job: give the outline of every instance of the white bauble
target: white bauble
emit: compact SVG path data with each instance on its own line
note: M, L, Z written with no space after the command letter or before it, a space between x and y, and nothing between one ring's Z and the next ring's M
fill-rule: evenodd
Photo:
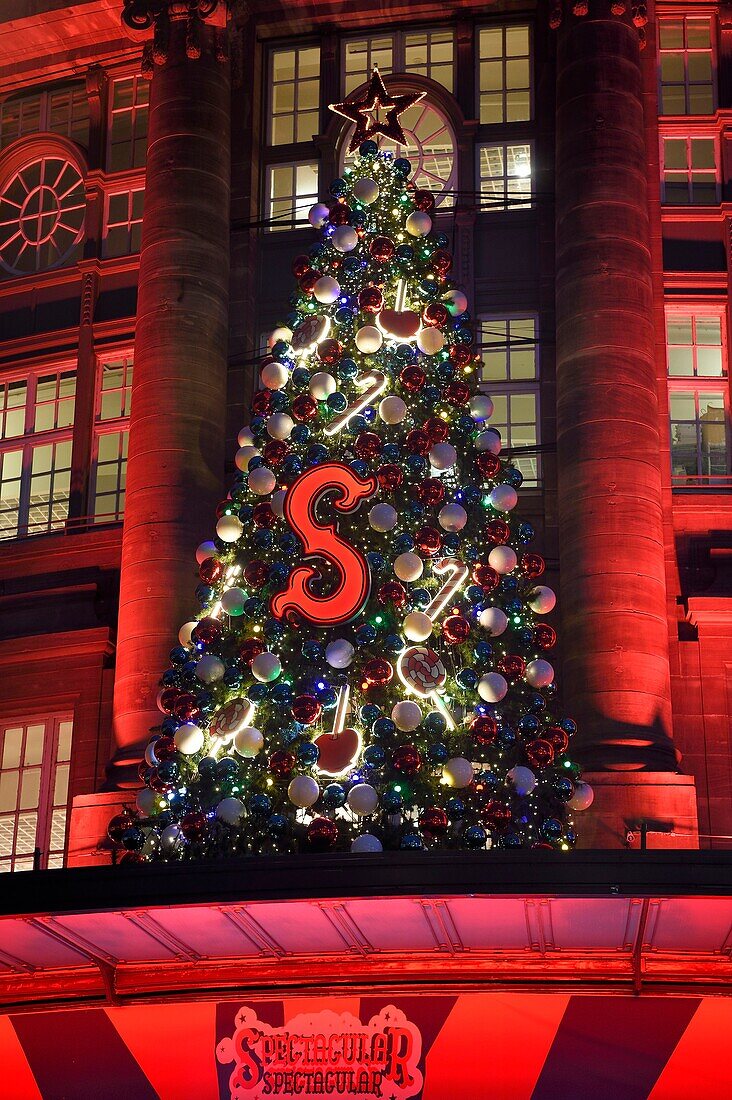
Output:
M348 225L343 225L336 228L331 238L332 244L337 251L343 253L348 253L357 247L359 238L355 229Z
M391 530L396 524L398 516L395 508L388 504L384 503L380 503L375 505L369 510L368 519L370 525L376 532L386 532Z
M366 783L359 783L350 789L347 798L347 803L352 812L359 816L366 816L372 814L376 809L378 805L378 794L374 787Z
M489 495L490 503L497 511L506 512L511 511L516 505L518 501L518 496L516 491L511 485L505 484L499 484L492 489Z
M322 304L332 304L337 300L340 294L341 290L340 286L336 279L330 276L321 276L315 284L313 292L315 299Z
M418 333L416 341L418 349L426 355L432 355L436 354L443 348L445 341L445 337L438 327L428 327L423 329Z
M221 540L228 543L236 542L243 532L243 525L237 516L225 515L218 520L216 527L216 533Z
M199 565L207 559L216 555L217 551L215 544L211 541L203 541L198 547L195 554L197 562Z
M457 316L465 312L468 306L468 301L466 296L461 290L450 290L442 296L442 300L448 310L453 316Z
M317 228L321 228L328 219L329 213L329 207L321 203L317 203L310 208L308 215L308 219L313 227Z
M383 847L380 841L376 836L366 833L356 837L352 842L350 852L357 854L363 854L378 853L382 851Z
M225 671L225 663L218 657L212 654L206 654L197 661L195 669L195 675L201 682L209 684L217 682L222 679Z
M418 579L422 576L424 569L424 564L421 558L416 554L412 552L406 552L399 555L394 562L394 571L397 577L403 581L414 581Z
M270 505L275 516L282 519L284 512L284 501L286 493L286 490L278 490L273 493L270 501Z
M151 740L147 745L145 751L144 756L146 763L152 767L157 765L159 761L155 753L155 746L157 739L156 737L155 740Z
M274 489L276 485L276 478L273 472L266 467L258 467L249 474L248 479L248 485L251 491L257 495L264 496L270 494Z
M165 828L160 835L160 845L164 852L171 852L183 845L184 841L182 830L178 824L172 823Z
M463 507L458 504L451 503L443 506L438 514L438 522L443 529L449 532L456 532L462 530L467 521L467 513Z
M579 779L575 784L575 791L568 803L569 807L574 810L581 811L587 809L592 803L594 799L594 790L589 784Z
M174 739L177 750L185 755L194 755L202 749L204 742L204 733L202 729L194 723L187 722L178 727L174 735Z
M400 423L404 420L407 412L407 405L400 397L394 396L390 396L383 399L378 406L378 412L381 419L385 424L394 425Z
M295 425L293 420L287 413L281 412L277 412L268 417L266 421L266 429L269 436L276 440L288 440Z
M462 757L456 757L448 760L443 768L443 777L449 786L460 789L467 787L473 780L473 771L472 764L466 759Z
M216 816L222 821L230 825L236 825L243 816L245 811L245 807L241 800L235 797L226 797L217 804L216 811Z
M290 377L290 373L286 366L273 360L262 367L260 375L262 383L266 388L275 391L280 390L286 386Z
M235 456L235 463L238 469L243 472L247 472L249 463L254 457L258 457L260 453L258 449L251 445L245 445L238 450Z
M245 426L238 432L238 445L241 447L254 445L254 437L253 433L249 427Z
M359 329L355 335L355 342L358 350L365 354L372 354L378 351L381 347L383 343L383 335L380 330L376 326L366 325Z
M317 800L320 794L320 789L316 780L310 776L306 775L298 775L293 778L288 787L288 797L293 804L299 808L306 808L312 806Z
M500 453L502 444L500 432L492 428L488 428L480 433L476 438L474 442L475 449L480 452L489 452L495 455Z
M346 639L336 639L329 643L325 651L325 657L328 664L332 667L338 669L344 669L350 665L354 657L355 649L353 645Z
M411 236L418 237L424 237L430 233L432 226L432 219L425 211L414 211L407 217L405 227L407 231Z
M379 187L375 180L367 177L363 177L355 182L353 186L353 196L360 202L364 204L369 205L376 201L379 196Z
M182 625L179 631L178 636L179 643L183 646L186 647L190 645L192 640L192 632L198 624L197 621L191 621L186 622Z
M281 663L278 657L272 652L266 651L257 655L253 660L251 666L251 670L255 679L263 683L268 683L277 679L282 671Z
M422 612L413 611L408 613L403 620L403 630L406 637L411 641L419 642L424 641L432 634L433 626L432 620L428 616Z
M288 343L291 341L293 333L289 327L285 326L279 326L268 336L267 344L270 349L278 342L281 341Z
M489 420L493 414L494 408L494 403L488 395L484 394L477 394L470 399L469 406L470 413L474 420L481 422Z
M422 719L422 711L420 706L416 702L409 700L404 700L395 704L392 710L391 715L392 719L399 730L403 732L412 732L418 727Z
M243 614L243 607L247 596L245 591L238 587L232 587L224 592L221 597L221 605L225 613L231 616L238 616Z
M429 453L429 460L433 468L439 471L444 471L450 469L455 465L457 458L457 453L454 447L450 443L444 442L434 444Z
M248 759L254 758L262 749L264 745L264 739L262 733L254 727L245 726L234 735L234 747L237 753L241 756Z
M517 765L507 772L507 777L514 787L518 796L525 796L531 794L537 785L537 777L531 769L521 765Z
M526 665L525 674L526 679L530 686L536 688L540 688L545 687L553 682L555 674L553 666L547 661L543 659L536 659L531 661Z
M552 611L556 604L556 596L553 590L547 586L539 585L530 592L527 601L528 604L535 613L543 615Z
M488 562L491 567L496 570L499 574L504 575L511 573L516 566L518 561L516 553L511 547L504 545L498 545L491 550L488 556Z
M337 390L337 384L335 378L327 372L318 372L313 374L309 382L309 390L310 394L315 400L324 401Z
M479 619L479 623L482 629L486 630L490 635L496 637L505 632L508 624L508 619L504 612L499 607L488 607L481 612Z
M159 797L156 792L146 787L138 791L135 799L137 808L143 816L148 817L156 811Z
M499 673L491 672L482 676L478 683L478 693L483 700L490 703L496 703L501 701L507 693L508 689L508 685L506 679Z

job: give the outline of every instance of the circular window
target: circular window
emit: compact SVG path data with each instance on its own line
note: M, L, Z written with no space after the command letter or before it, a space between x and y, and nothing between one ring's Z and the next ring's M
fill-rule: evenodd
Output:
M0 265L11 274L30 274L61 264L66 260L82 236L86 205L83 179L77 166L63 156L50 155L38 157L19 169L7 180L0 193Z
M454 135L450 124L442 111L425 97L402 114L400 119L408 144L406 148L382 137L375 138L380 149L393 151L395 156L404 156L413 163L413 180L416 186L431 190L435 195L436 205L444 207L453 205L456 182L456 163ZM356 154L346 154L343 163L344 167L353 163ZM348 127L343 148L347 149L353 127Z

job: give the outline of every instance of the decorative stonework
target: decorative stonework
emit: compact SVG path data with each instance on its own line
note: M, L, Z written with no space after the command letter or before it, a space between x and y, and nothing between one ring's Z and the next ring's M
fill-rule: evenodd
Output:
M213 52L218 61L224 62L229 60L225 32L231 4L226 0L123 0L122 22L132 37L144 40L142 64L143 75L150 79L155 65L164 65L168 60L170 45L170 31L172 23L185 23L185 51L187 57L194 60L201 57L203 46L201 30L206 23L214 28Z
M602 14L609 14L617 18L629 20L637 28L641 50L646 46L646 33L645 28L648 22L647 5L643 3L632 3L627 0L551 0L550 6L549 23L550 29L557 30L566 17L579 19L588 16L590 12L590 7L603 9Z

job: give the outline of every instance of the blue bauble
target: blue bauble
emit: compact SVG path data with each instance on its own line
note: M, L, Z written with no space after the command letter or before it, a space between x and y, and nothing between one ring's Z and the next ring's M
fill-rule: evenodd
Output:
M559 801L567 802L572 798L575 789L574 784L568 775L559 774L553 777L551 782L552 792Z
M202 710L211 708L214 703L214 697L212 693L206 689L200 688L196 693L197 706Z
M432 300L439 296L441 292L441 287L437 281L425 279L419 285L417 289L420 296L426 300Z
M516 733L513 728L507 725L500 725L498 731L498 740L500 745L504 748L510 748L516 743L517 737Z
M410 500L408 504L408 509L411 515L417 518L419 518L423 516L426 510L424 505L419 500Z
M267 827L269 832L274 835L282 835L287 831L288 827L287 818L282 814L277 813L271 815L267 822Z
M249 461L247 465L248 473L256 469L261 468L264 464L264 459L260 456L253 456Z
M412 454L406 458L405 464L410 474L416 477L426 476L428 469L428 462L423 456Z
M368 464L364 461L355 458L351 463L351 466L360 477L366 477L369 472Z
M269 687L267 684L259 683L255 683L250 686L247 691L248 696L252 702L259 702L266 698L269 692Z
M537 717L532 714L524 714L519 720L517 726L519 734L523 737L530 739L535 737L540 727L540 723Z
M357 435L366 429L368 425L366 418L362 414L357 414L350 417L347 427L347 431L354 435Z
M431 602L431 594L427 589L421 588L416 588L411 591L410 595L412 603L417 607L425 607Z
M445 717L438 711L431 711L423 718L422 727L429 735L435 736L439 736L443 734L448 726Z
M212 601L215 595L215 590L209 585L201 583L195 588L195 597L201 606L204 607Z
M396 634L391 633L384 637L383 642L384 650L391 655L396 655L402 652L405 647L405 642L401 636Z
M572 718L566 718L560 721L560 725L564 732L571 737L577 732L577 724Z
M543 695L538 692L534 692L529 697L527 701L527 706L530 711L534 713L540 713L547 709L547 703Z
M360 715L361 719L367 726L371 726L381 715L381 710L376 704L368 703L362 706L360 710Z
M446 382L453 378L455 371L454 365L450 361L439 363L435 369L434 374L441 382ZM472 426L472 419L471 421L471 428Z
M339 377L344 380L350 380L356 377L358 373L358 367L354 360L349 358L344 358L339 362L337 370Z
M527 628L516 632L515 637L517 645L522 648L534 648L533 632Z
M273 345L271 349L271 353L274 358L280 360L287 356L291 349L290 345L287 341L281 340L277 340Z
M396 252L396 258L403 262L410 262L414 257L414 250L412 246L408 244L402 244L397 247Z
M161 723L161 732L166 736L173 736L180 725L179 721L174 716L166 716Z
M384 462L395 462L399 459L400 451L398 444L394 443L388 443L383 447L382 456Z
M218 779L233 779L238 773L238 764L232 757L224 757L216 762L216 774Z
M446 810L449 816L453 820L459 820L464 816L466 809L465 804L461 798L453 797L447 801Z
M289 569L284 563L276 562L270 568L268 575L268 580L273 586L277 587L281 586L289 575Z
M198 771L201 776L212 778L217 774L217 760L212 757L204 757L199 762L198 767Z
M329 187L330 193L336 198L340 198L348 193L348 185L344 179L339 177L332 181Z
M243 603L243 615L247 618L253 618L261 612L263 605L262 601L257 597L251 596Z
M566 829L565 835L565 839L567 843L571 846L575 846L577 839L577 835L575 830L571 826Z
M120 838L122 846L128 851L139 851L143 846L145 842L145 835L143 831L135 825L132 825L123 830Z
M269 796L263 793L258 792L251 795L248 801L249 812L256 816L265 816L271 812L272 805L272 801Z
M244 523L247 523L252 518L253 512L253 507L249 504L241 504L238 514L239 519ZM245 492L249 493L248 487L247 487Z
M441 394L440 388L435 385L426 385L422 391L422 396L424 404L427 406L436 404L440 400Z
M469 827L465 830L463 835L465 846L470 849L477 849L484 848L486 843L487 837L486 831L482 827L474 825Z
M523 611L523 603L521 599L517 597L507 600L504 604L504 612L509 618L513 616L518 615Z
M296 755L300 764L304 766L309 767L315 764L319 758L320 753L317 745L310 741L305 741L298 746Z
M429 761L434 764L444 764L449 757L447 746L440 742L436 742L429 746L427 754Z
M410 832L403 835L400 841L400 850L415 851L422 850L424 846L422 838L418 833Z
M338 783L329 783L324 789L322 793L323 802L327 807L335 808L343 806L346 800L346 793L342 785Z
M298 323L303 319L300 313L294 310L285 317L285 326L294 330Z
M446 234L442 233L438 233L435 237L435 244L437 248L444 248L448 246L449 240Z
M176 646L170 651L169 658L172 665L181 665L188 659L188 652L186 648L182 646Z
M241 685L243 677L242 671L237 667L231 666L226 669L223 678L224 685L230 688L237 688Z
M447 550L455 551L461 546L461 537L456 533L447 533L443 535L443 545Z
M384 749L378 745L369 745L364 751L363 755L364 761L369 767L376 768L380 768L384 766L386 759L386 755Z
M385 567L386 563L384 556L380 552L372 551L367 554L366 557L370 568L377 573L382 572Z
M416 348L410 344L402 343L396 347L396 357L398 362L403 365L411 363L416 358Z
M403 805L403 799L401 793L395 790L392 789L385 791L382 797L382 806L387 813L393 813L398 811Z
M298 541L295 535L289 531L285 531L280 537L278 545L286 553L295 550L298 545Z
M328 687L321 689L316 692L317 697L326 712L336 707L338 700L338 692L332 687L328 686Z
M466 595L471 604L476 605L482 603L484 594L482 589L475 585L470 585L466 590Z
M365 266L357 256L349 255L342 260L342 270L347 273L351 274L360 270L362 266Z
M323 644L316 639L305 639L302 644L302 654L308 661L317 661L321 660L324 654Z
M456 676L456 680L459 685L466 690L474 690L477 685L479 677L473 668L464 668L459 671Z
M512 593L516 591L518 586L518 582L516 577L508 575L509 576L503 576L499 584L499 590L503 593Z
M368 406L362 410L362 415L367 425L373 424L376 418L377 414L376 409L372 406Z
M270 400L270 406L273 412L283 411L289 408L290 404L290 397L284 392L278 391L272 393Z
M282 682L274 685L269 693L270 697L275 704L282 707L289 706L294 698L294 693L290 684Z
M373 735L378 738L387 738L393 735L396 731L396 726L394 722L391 718L383 717L378 717L373 725Z
M302 471L302 463L299 457L291 454L284 459L282 466L282 473L287 478L293 478L299 475Z
M254 532L253 542L256 548L266 550L271 548L274 538L272 531L265 528L261 528Z
M346 306L342 306L337 310L335 312L334 319L339 326L344 326L350 323L353 319L354 315L352 310Z
M298 723L293 723L283 728L280 732L280 740L284 746L290 746L300 738L303 727Z
M363 228L367 223L369 219L367 212L361 209L355 209L350 212L349 223L353 228Z
M195 659L189 659L182 667L181 671L184 677L194 682L194 686L199 682L195 680L195 671L197 660ZM204 647L199 644L196 648L200 650Z
M472 344L474 337L472 329L465 327L461 325L454 330L454 338L457 343L468 345Z
M166 669L161 678L161 682L163 686L173 686L178 682L179 676L179 669L175 668Z
M523 475L519 469L515 467L509 467L505 472L504 477L504 481L516 489L520 488L523 482Z
M356 632L355 637L356 643L360 646L369 645L376 639L377 633L376 629L370 624L363 624Z
M328 396L326 403L329 409L334 412L337 413L343 412L348 406L348 400L345 394L339 391L336 391Z
M411 162L405 158L400 157L395 160L393 166L395 174L406 179L410 174L412 170Z
M409 532L402 532L394 539L393 544L394 553L399 554L410 551L414 548L414 540L412 536Z
M291 438L292 442L298 445L304 444L310 438L310 430L308 426L304 424L297 424L291 433Z
M461 434L471 433L474 429L475 423L472 418L468 414L463 414L457 418L456 427Z
M277 641L284 635L285 631L281 623L275 619L269 617L263 625L263 633L265 638L269 641Z
M550 817L542 821L540 825L541 834L548 840L554 840L561 837L563 828L562 822L558 818Z
M325 461L328 457L329 453L327 447L320 443L317 443L310 446L306 453L306 459L311 466Z
M535 530L532 524L528 522L524 522L518 525L517 534L518 540L523 544L528 544L533 541L535 534Z
M372 159L378 154L378 147L375 141L369 139L361 143L358 150L358 155L365 159Z
M260 414L251 418L249 426L253 434L263 433L265 426L265 419Z
M502 842L504 848L513 849L517 849L522 847L522 840L520 836L513 832L508 832L503 835Z

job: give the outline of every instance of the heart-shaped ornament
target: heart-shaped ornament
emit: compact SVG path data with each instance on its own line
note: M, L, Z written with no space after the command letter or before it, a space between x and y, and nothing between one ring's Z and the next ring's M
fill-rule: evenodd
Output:
M382 309L377 318L377 324L384 333L402 340L408 340L414 338L420 330L421 324L420 314L410 310L402 311L394 309Z
M343 774L356 762L361 746L361 738L359 732L352 728L346 727L338 733L324 733L314 739L320 753L317 765L318 771L326 775L335 777Z

